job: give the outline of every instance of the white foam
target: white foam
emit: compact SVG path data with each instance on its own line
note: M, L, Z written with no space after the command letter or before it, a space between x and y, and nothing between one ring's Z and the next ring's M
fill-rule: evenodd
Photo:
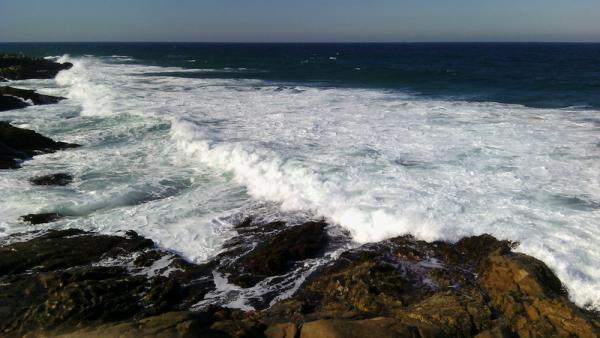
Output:
M249 194L260 199L281 202L281 208L285 210L312 210L318 215L324 215L334 222L343 225L351 231L353 238L359 242L367 242L378 241L394 235L411 233L428 240L439 239L440 229L433 224L428 224L420 219L412 219L410 213L399 212L393 213L377 208L360 208L361 198L350 198L351 192L345 191L343 186L320 179L316 173L303 167L301 163L296 164L282 161L275 156L263 155L258 152L245 151L242 145L228 143L211 146L209 141L196 129L194 124L175 118L172 123L172 135L179 147L186 154L216 169L233 172L237 181L248 188Z

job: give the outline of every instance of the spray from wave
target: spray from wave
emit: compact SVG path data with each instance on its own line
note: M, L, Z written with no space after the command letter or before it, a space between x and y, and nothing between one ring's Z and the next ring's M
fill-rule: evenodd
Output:
M385 210L374 208L361 208L358 201L354 201L349 193L337 183L320 179L316 173L297 164L283 161L273 156L262 154L258 151L247 151L241 144L220 144L212 145L192 123L181 119L173 119L172 124L172 137L183 152L190 157L199 159L203 163L213 168L234 173L237 182L247 187L250 194L257 198L281 203L281 208L285 210L310 210L319 215L324 216L334 223L339 224L348 229L355 240L362 243L378 241L397 235L410 233L427 240L440 239L440 228L432 224L427 224L413 215L406 215L400 212L390 213Z

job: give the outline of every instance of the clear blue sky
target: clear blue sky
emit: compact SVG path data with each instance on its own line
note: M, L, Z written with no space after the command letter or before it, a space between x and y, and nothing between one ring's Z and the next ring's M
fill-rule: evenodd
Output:
M319 0L75 0L0 0L0 41L186 41L263 42L286 41L292 42L405 41L600 41L600 0Z

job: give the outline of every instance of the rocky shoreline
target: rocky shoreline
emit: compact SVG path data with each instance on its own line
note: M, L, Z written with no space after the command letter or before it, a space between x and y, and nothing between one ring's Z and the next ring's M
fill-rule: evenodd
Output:
M51 229L8 236L0 240L0 337L150 337L452 337L596 337L600 335L600 318L598 313L578 307L570 301L562 283L543 262L512 250L518 244L484 235L465 238L455 243L421 241L405 236L344 250L336 244L341 240L333 235L335 226L320 220L307 220L303 223L263 222L257 217L241 220L235 227L237 234L223 245L221 253L209 261L199 264L190 263L177 254L160 248L151 240L132 232L108 235L73 229ZM0 121L0 170L18 169L25 160L37 155L75 148L79 145L55 141L31 130L15 127L8 121ZM289 297L279 298L281 289L251 300L252 311L228 308L210 301L219 290L230 287L246 289L259 285L280 285L285 274L304 269L310 259L322 259L328 263L306 272L306 279L289 291ZM0 81L34 78L53 78L59 71L73 66L19 55L0 55ZM62 98L38 94L34 91L2 86L0 90L0 110L19 109L32 104L58 103ZM57 173L30 179L30 183L38 185L67 185L74 179L69 173ZM57 213L23 215L23 221L33 224L51 223L63 216ZM341 250L336 257L325 257L334 247Z
M126 337L158 336L163 337L442 337L451 336L474 337L596 337L600 332L600 320L597 314L577 307L570 302L560 281L544 263L529 256L513 252L514 243L498 240L488 235L465 238L454 244L442 242L429 243L405 236L362 246L342 253L339 257L313 272L290 298L276 302L260 311L244 311L212 305L198 306L206 296L217 288L213 274L222 273L230 283L243 287L289 271L308 257L319 255L329 237L324 222L307 222L273 231L263 233L264 243L246 252L241 244L231 246L215 258L202 264L192 264L176 254L158 248L151 240L130 232L120 236L97 234L74 229L54 230L10 236L0 250L0 330L3 336ZM243 240L244 222L237 226L239 236L233 240ZM254 224L258 229L272 229L273 224Z

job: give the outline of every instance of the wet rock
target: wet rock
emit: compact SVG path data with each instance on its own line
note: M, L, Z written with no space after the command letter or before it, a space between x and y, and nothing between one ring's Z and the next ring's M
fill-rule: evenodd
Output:
M5 169L18 168L20 161L30 158L36 155L50 153L60 150L80 147L80 145L62 142L58 142L39 134L32 130L16 127L5 121L0 121L0 169Z
M440 242L428 243L406 236L364 246L344 253L335 261L315 272L291 299L282 302L263 312L263 320L270 328L293 319L292 323L299 324L299 337L351 337L365 335L380 337L392 336L399 337L476 336L505 337L520 336L525 337L570 336L595 337L600 333L600 323L596 315L578 308L570 302L559 280L543 263L531 257L511 252L515 244L507 241L499 241L488 235L466 238L454 244ZM281 330L271 329L281 335Z
M40 79L47 79L54 78L60 70L70 69L73 65L70 63L59 63L40 58L35 58L14 54L0 54L0 78L7 80Z
M15 169L20 167L21 159L27 157L26 153L20 152L1 143L0 144L0 169Z
M315 255L322 240L314 239L324 233L325 223L311 222L289 228L282 224L261 224L250 220L237 228L253 236L264 237L264 241L252 249L241 251L242 257L235 260L227 253L206 264L193 264L173 254L155 247L153 243L133 232L120 236L99 235L78 230L49 231L27 241L0 246L0 331L2 336L129 337L356 337L597 337L600 333L600 320L597 314L580 309L570 302L559 280L540 260L511 251L515 244L485 235L466 238L456 243L418 241L410 236L404 236L377 243L367 244L344 253L312 274L291 298L279 301L268 309L248 312L214 306L198 309L194 307L215 287L211 279L214 269L237 266L241 275L256 270L260 276L285 271L301 257ZM256 267L258 260L271 260L264 245L272 247L274 255L282 261L263 268ZM233 251L245 246L237 244L230 247ZM299 242L312 243L305 250ZM230 270L231 277L235 278L236 270Z
M32 130L12 126L10 123L4 121L0 121L0 142L5 146L27 154L32 157L37 154L48 153L60 150L79 147L79 145L62 142L57 142L49 138L39 134Z
M31 101L35 105L54 104L66 98L40 94L33 90L29 90L17 88L6 86L0 86L0 95L7 97L12 97L21 99L23 101Z
M84 265L86 266L98 261L103 257L113 258L122 255L129 254L149 248L154 246L152 241L142 237L136 238L128 238L117 236L94 235L90 233L75 229L66 230L51 230L26 242L18 242L5 246L0 247L0 275L14 274L21 273L33 269L40 272L53 271Z
M318 222L307 222L303 224L287 228L260 242L250 251L225 268L225 272L234 272L228 280L243 287L249 287L270 276L280 275L290 270L296 262L317 256L324 248L328 241L328 237L325 229L327 224L323 221ZM280 228L285 225L279 222L274 222L262 226L263 229L271 229ZM238 228L242 233L250 226L244 222Z
M39 214L30 214L22 216L21 219L22 221L33 225L49 223L56 221L63 217L63 216L58 213L41 213Z
M186 310L204 297L206 293L214 288L214 283L207 278L211 271L206 266L180 263L178 257L156 248L151 240L129 232L126 237L102 235L71 229L34 234L34 238L27 241L0 246L0 331L2 336L15 337L24 335L35 336L55 336L86 328L90 330L105 325L112 330L111 323L128 322L145 326L152 332L151 325L162 325L178 327L181 321L167 316L141 322L142 318L156 316L172 311ZM148 251L158 252L149 267L136 268L132 261Z
M16 97L5 95L0 95L0 111L4 111L18 109L24 108L28 106L28 104L22 100Z
M69 174L65 173L59 173L55 174L51 174L37 177L30 179L30 181L33 185L52 185L63 186L67 185L72 182L73 176Z

